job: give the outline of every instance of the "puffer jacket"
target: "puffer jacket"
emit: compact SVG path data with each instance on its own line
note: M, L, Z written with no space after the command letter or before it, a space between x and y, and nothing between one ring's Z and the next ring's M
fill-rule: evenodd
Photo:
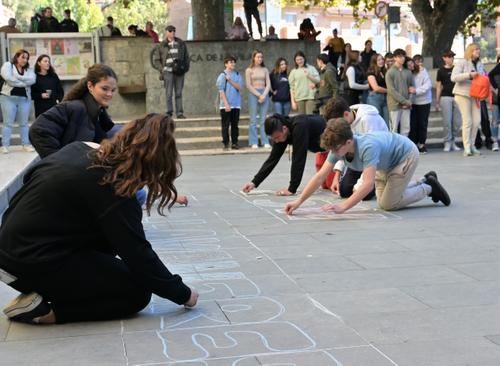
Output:
M11 96L11 92L14 87L25 88L26 90L27 99L31 99L31 85L35 84L36 80L36 75L33 69L29 68L25 71L23 75L19 74L18 70L12 63L8 61L3 64L1 68L1 75L5 81L3 85L0 93L7 96Z

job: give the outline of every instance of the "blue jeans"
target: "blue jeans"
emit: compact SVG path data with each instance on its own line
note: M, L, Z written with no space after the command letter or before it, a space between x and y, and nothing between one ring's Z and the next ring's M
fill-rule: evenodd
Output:
M288 116L290 112L291 108L291 103L290 101L286 102L282 102L276 101L272 103L274 103L274 112L284 116Z
M444 132L444 142L451 142L455 140L455 138L459 136L460 129L462 125L462 120L461 116L460 111L454 97L448 96L442 96L440 101L440 105L442 113Z
M28 121L31 104L31 100L25 97L0 95L0 102L3 118L2 145L9 148L12 132L13 125L16 118L21 128L21 139L23 145L29 145L30 143L28 135L29 131Z
M376 107L379 112L379 113L385 121L387 125L387 126L390 130L389 113L387 105L386 94L378 93L371 91L370 91L367 98L367 104L371 105L375 107Z
M250 116L249 135L249 145L253 145L258 144L258 134L256 125L257 121L257 114L259 117L260 132L261 144L269 144L269 139L265 132L265 122L266 116L269 106L269 98L267 95L263 103L259 103L257 97L251 93L248 93L248 104ZM256 89L259 93L263 93L264 89L260 88Z

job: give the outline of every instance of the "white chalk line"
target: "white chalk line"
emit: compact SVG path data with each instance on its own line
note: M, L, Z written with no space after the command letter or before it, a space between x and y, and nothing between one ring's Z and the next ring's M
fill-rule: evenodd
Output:
M120 337L122 345L124 360L125 358L126 365L129 365L129 358L128 358L126 346L124 338L124 324L123 320L120 320Z
M342 364L337 360L329 353L338 350L345 350L363 348L372 348L368 345L357 345L355 346L332 347L330 348L320 348L312 350L299 350L287 351L264 353L246 355L238 356L223 356L219 357L207 358L197 361L198 362L202 362L205 364L210 361L225 360L239 358L237 359L258 356L276 356L295 355L315 353L323 353L327 354L335 362L337 362L337 366L342 366ZM135 364L132 366L148 366L165 365L165 360L160 362L146 363ZM180 365L186 363L193 362L192 360L188 361L181 361L171 362L167 361L167 363L176 364Z
M387 359L396 366L398 365L390 357L374 346L366 339L354 328L346 324L344 320L337 314L331 311L326 307L316 300L308 293L306 295L310 300L313 304L313 305L327 314L332 316L339 320L343 324L350 329L363 340L366 344L370 345L379 353ZM253 247L274 264L279 271L294 284L300 287L296 281L282 269L276 261L272 258L263 250L255 244L247 237L236 228L232 223L225 219L221 217L218 213L214 211L214 214L229 225L235 232L236 234L241 236L245 240Z
M230 190L230 193L237 197L245 201L251 205L267 213L275 218L281 222L286 225L288 225L288 222L287 222L272 212L263 207L258 206L256 205L251 201L247 199L240 194L236 193L232 190Z

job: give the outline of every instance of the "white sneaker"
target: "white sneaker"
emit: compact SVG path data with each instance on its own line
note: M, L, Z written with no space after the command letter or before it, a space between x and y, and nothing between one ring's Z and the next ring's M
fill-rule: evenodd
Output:
M23 151L28 152L33 152L36 150L30 145L23 145L23 148L22 146Z
M254 149L258 149L258 145L256 144L254 144L250 146L252 147L250 148Z
M459 146L458 147L454 141L451 145L451 150L454 151L461 151L461 148Z
M250 42L255 40L252 38L254 37L249 37L248 41L250 41Z
M2 146L1 151L3 154L8 154L10 152L8 148L4 146Z
M260 38L260 42L266 42L266 39L265 38L261 36Z
M271 145L270 144L266 144L265 143L264 148L269 149L271 148Z
M447 141L444 144L444 146L443 151L446 152L450 152L452 148L452 146L451 142Z
M499 146L498 142L493 142L492 147L492 151L499 151Z
M472 146L471 149L472 154L477 156L481 155L481 152L474 146Z

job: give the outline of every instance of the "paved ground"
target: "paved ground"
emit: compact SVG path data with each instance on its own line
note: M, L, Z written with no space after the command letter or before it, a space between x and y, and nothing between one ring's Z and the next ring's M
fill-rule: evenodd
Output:
M189 207L177 207L165 218L155 215L143 221L150 240L167 265L201 292L199 307L189 311L157 298L139 316L121 321L50 326L32 326L10 323L0 316L0 365L6 365L218 365L246 365L445 366L498 366L500 362L500 245L498 238L499 208L500 154L489 153L473 158L434 151L421 158L418 174L434 168L453 199L451 207L436 206L429 199L416 207L389 214L374 210L374 202L366 203L346 216L320 217L314 209L335 198L326 191L316 194L303 214L292 221L278 211L287 199L264 194L245 196L239 193L240 186L251 177L265 157L261 155L238 155L184 157L184 173L177 186L191 198ZM283 188L288 182L289 161L284 158L273 175L259 188L265 190ZM5 303L16 293L0 285L0 303ZM311 176L313 161L310 156L306 177Z

